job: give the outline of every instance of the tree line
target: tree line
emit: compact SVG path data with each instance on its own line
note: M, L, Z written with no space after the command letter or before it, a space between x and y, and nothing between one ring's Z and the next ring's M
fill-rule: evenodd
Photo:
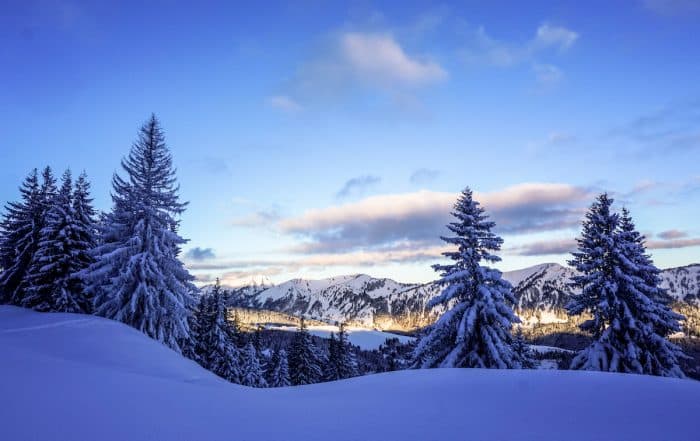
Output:
M224 379L253 387L281 386L339 379L357 374L353 349L342 326L328 355L314 346L303 322L288 355L284 349L275 350L267 366L261 360L261 348L245 337L226 317L226 306L218 282L209 294L201 295L179 257L181 246L187 242L178 233L179 217L188 205L180 201L172 159L159 120L154 115L139 129L138 138L121 164L125 176L115 174L112 181L112 210L98 216L92 204L89 181L83 172L74 184L69 170L64 173L59 188L50 166L40 174L34 169L20 186L21 200L7 204L0 226L0 302L47 312L64 312L94 314L126 323L199 363Z
M96 314L128 324L230 381L256 387L298 385L351 377L358 374L357 361L343 326L330 340L327 351L316 347L303 321L288 349L276 348L261 358L262 348L238 329L237 322L228 320L225 297L218 281L210 292L201 295L178 255L186 241L178 234L179 218L188 204L180 201L172 158L157 118L153 115L140 129L137 139L121 164L124 175L115 174L112 180L112 209L98 216L92 204L90 185L84 172L74 183L70 171L63 173L59 188L50 168L32 171L20 186L21 200L6 205L0 227L0 301L37 310ZM580 327L593 336L593 343L578 353L571 365L575 369L596 370L682 377L679 361L685 355L666 337L680 330L679 321L684 318L668 308L668 297L660 287L659 271L654 265L628 211L613 212L613 199L605 193L597 197L586 215L577 249L570 263L578 272L572 283L580 292L567 308L570 315L592 314ZM441 238L455 249L443 254L451 263L435 265L443 290L429 305L444 304L446 311L420 338L410 359L411 368L462 367L517 369L535 365L520 332L512 333L521 322L513 310L513 289L494 267L503 240L492 231L495 226L467 187L457 200L452 213L455 220L447 225L451 235ZM389 357L397 351L388 341L386 348ZM406 366L394 359L391 366Z
M577 353L571 364L571 369L623 372L675 377L684 377L679 363L685 356L679 346L669 341L668 336L681 330L680 322L684 317L669 308L670 298L660 286L660 272L646 251L644 237L637 231L629 211L623 208L619 214L612 209L613 199L604 192L591 205L584 219L581 237L577 239L577 249L569 263L578 272L570 284L581 292L574 296L566 310L571 315L589 314L593 317L579 326L592 336L592 343ZM461 193L452 213L455 220L447 226L453 235L441 238L457 249L443 254L453 263L433 266L441 275L442 293L431 301L431 305L444 304L448 309L428 330L416 347L414 367L524 368L531 364L530 356L521 343L521 335L513 337L512 330L520 321L513 311L512 287L491 264L501 260L495 253L500 250L503 240L491 231L495 226L468 188Z

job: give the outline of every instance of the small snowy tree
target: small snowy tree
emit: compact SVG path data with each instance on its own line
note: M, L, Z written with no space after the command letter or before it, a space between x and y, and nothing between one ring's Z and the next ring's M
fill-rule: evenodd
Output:
M186 204L179 201L174 167L158 121L154 115L141 127L138 139L121 165L127 175L126 179L115 174L113 181L113 209L104 220L101 241L94 254L96 260L85 273L89 291L94 297L95 313L130 325L179 352L190 342L189 320L194 304L195 286L191 283L193 279L178 258L181 245L187 242L177 234L179 223L177 217L184 211Z
M222 293L218 278L210 293L202 295L195 317L193 333L196 340L196 360L204 367L219 376L229 381L238 383L242 381L241 355L232 338L232 331L226 316L227 312L224 297Z
M358 368L355 354L351 345L348 340L344 322L339 325L338 339L332 338L331 343L332 351L329 351L329 358L327 365L331 365L330 373L332 374L328 380L335 380L349 378L358 375Z
M20 188L21 201L8 203L5 208L6 212L0 224L0 267L2 271L0 275L0 302L21 305L24 300L28 283L29 270L39 245L41 231L44 226L46 214L55 194L55 181L50 167L46 167L42 174L43 181L40 186L36 168L25 180Z
M664 338L670 333L681 329L678 323L681 316L672 312L663 302L665 294L659 287L659 272L644 249L644 238L636 230L628 211L624 210L622 218L611 210L613 199L604 193L597 197L586 215L581 238L577 239L578 249L570 263L580 274L572 279L573 286L582 290L568 306L569 313L575 315L588 312L594 317L583 323L581 328L591 333L594 339L592 344L577 354L571 365L573 369L627 372L677 377L684 376L678 364L683 355L681 349Z
M284 349L279 349L274 353L268 368L267 380L269 387L285 387L291 385L289 374L287 354Z
M300 322L300 328L295 334L290 347L289 361L290 379L293 385L302 385L315 383L319 382L322 377L321 362L317 349L306 327L303 316Z
M520 326L518 326L516 333L514 337L513 346L513 350L516 355L517 356L522 369L533 369L536 365L532 352L528 344L525 340L522 330Z
M328 355L323 366L323 380L328 381L334 381L340 379L339 366L339 353L338 342L333 332L331 331L328 346Z
M519 321L511 307L514 302L510 284L501 277L500 271L481 264L482 262L495 263L501 259L493 252L500 250L503 240L491 231L495 224L489 220L482 207L474 200L470 189L466 188L459 197L452 214L457 219L446 227L456 235L442 238L448 244L457 246L457 250L444 253L454 263L446 265L435 265L434 269L442 274L439 283L445 287L441 294L432 300L428 306L443 304L448 309L421 339L414 352L415 361L414 366L423 368L442 367L507 368L520 368L519 361L512 348L511 326Z
M252 342L248 342L244 349L242 350L241 373L241 384L252 387L263 388L268 386L263 374L263 370L260 363L257 350Z

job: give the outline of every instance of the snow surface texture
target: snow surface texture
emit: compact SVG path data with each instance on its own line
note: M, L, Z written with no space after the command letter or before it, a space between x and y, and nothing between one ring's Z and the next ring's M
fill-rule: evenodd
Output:
M67 314L42 314L4 305L0 309L0 419L0 438L6 440L211 440L285 440L289 441L400 440L404 441L445 440L698 440L697 416L700 412L700 382L633 375L558 371L517 371L446 369L396 372L308 386L273 389L255 389L226 383L171 350L126 325L96 317Z
M407 343L416 339L411 337L363 328L348 327L346 330L350 343L359 347L364 350L371 350L376 349L389 338L398 338L401 343ZM337 334L340 329L336 326L331 325L317 326L316 325L307 327L310 334L324 338L330 338L331 333ZM268 326L268 329L273 329L293 332L299 328L293 326Z

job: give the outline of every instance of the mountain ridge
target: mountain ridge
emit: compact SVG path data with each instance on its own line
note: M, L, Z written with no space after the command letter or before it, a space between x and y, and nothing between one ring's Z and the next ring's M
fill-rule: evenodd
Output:
M225 287L229 293L230 306L277 311L327 322L349 322L356 325L384 329L410 330L431 323L443 310L442 306L429 308L427 303L441 291L441 287L435 281L419 284L399 282L389 278L375 278L366 274L353 274L312 280L297 278L272 286ZM575 273L574 269L555 263L544 263L518 270L503 272L503 278L512 284L516 300L515 309L526 324L559 322L567 320L563 309L574 292L568 282ZM697 306L700 302L700 263L661 270L662 286L675 301Z

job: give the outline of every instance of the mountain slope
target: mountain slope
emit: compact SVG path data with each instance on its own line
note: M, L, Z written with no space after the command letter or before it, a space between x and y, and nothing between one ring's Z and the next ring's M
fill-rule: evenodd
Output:
M353 440L516 440L697 440L696 416L700 411L700 382L631 375L558 371L516 371L445 369L395 372L309 386L274 389L255 389L228 384L137 331L109 320L81 315L38 313L7 306L0 306L0 346L3 356L0 371L0 434L7 440L222 440L286 440L290 441Z
M409 330L429 324L441 313L442 309L429 309L426 303L440 292L440 287L433 283L419 285L399 283L390 279L376 279L366 275L352 275L319 280L294 279L272 287L261 287L251 286L232 290L231 305L235 306L278 311L288 314L330 322L348 321L357 325L387 329ZM538 322L543 323L567 320L564 308L573 292L568 284L575 270L554 263L547 263L516 271L505 272L503 277L513 285L517 312L527 322ZM693 303L697 303L700 296L700 264L662 271L663 285L675 300Z

